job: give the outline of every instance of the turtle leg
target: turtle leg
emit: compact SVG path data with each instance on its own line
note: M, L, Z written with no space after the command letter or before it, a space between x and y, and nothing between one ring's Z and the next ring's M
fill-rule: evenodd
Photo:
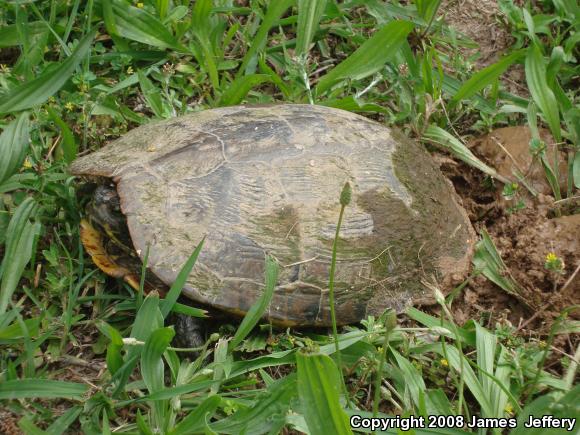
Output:
M199 348L203 346L205 342L206 328L206 324L203 319L179 313L173 313L170 320L174 326L176 334L174 340L178 347L189 348ZM197 355L197 352L193 352Z

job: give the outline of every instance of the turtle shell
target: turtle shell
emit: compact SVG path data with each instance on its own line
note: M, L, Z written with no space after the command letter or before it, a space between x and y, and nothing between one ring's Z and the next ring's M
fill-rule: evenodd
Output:
M271 106L239 106L215 109L141 126L94 153L75 160L71 171L77 175L110 177L115 181L134 247L141 256L150 245L148 264L153 273L170 286L198 243L206 236L202 251L183 291L191 299L228 312L245 314L264 290L265 254L272 254L280 264L279 280L266 315L272 322L289 325L330 325L328 282L333 241L340 209L339 195L346 180L352 185L352 201L346 208L340 234L335 282L335 300L338 323L355 323L369 314L378 315L388 307L400 310L414 301L431 299L422 282L435 280L444 286L462 278L469 268L474 238L474 231L451 186L424 149L393 130L361 116L333 108L310 105L275 105Z

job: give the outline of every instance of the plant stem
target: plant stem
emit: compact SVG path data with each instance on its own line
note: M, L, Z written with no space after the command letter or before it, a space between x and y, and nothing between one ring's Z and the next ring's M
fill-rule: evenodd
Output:
M347 182L344 186L340 198L341 208L334 238L332 250L332 255L329 280L329 298L330 310L335 350L339 372L341 375L342 387L346 398L347 404L350 408L350 401L348 395L348 393L342 372L342 365L340 349L339 348L334 295L334 281L336 266L337 247L338 243L340 229L342 222L346 205L350 202L350 186Z
M343 204L340 211L336 232L333 244L331 265L329 283L329 298L331 318L334 341L338 367L341 374L344 392L348 401L348 396L344 379L342 376L342 369L341 356L339 348L337 326L335 309L334 290L334 279L336 266L337 244L339 236L340 227L342 223L345 207Z
M380 398L380 388L384 363L386 359L386 356L389 343L390 328L387 324L387 320L385 320L385 333L383 343L383 348L380 357L379 364L377 370L374 388L374 394L372 411L373 415L373 418L377 417Z

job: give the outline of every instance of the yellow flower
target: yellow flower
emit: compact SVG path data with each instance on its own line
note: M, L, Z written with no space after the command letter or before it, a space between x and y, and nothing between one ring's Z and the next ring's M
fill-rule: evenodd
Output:
M145 5L141 2L139 2L135 5L139 8L143 8L144 6Z
M134 72L133 68L130 65L127 69L127 74L133 74Z
M550 252L546 255L545 260L545 268L556 273L563 273L564 269L564 261L560 258L553 252Z
M23 165L23 167L27 169L32 168L32 164L28 158L28 157L24 160Z
M71 111L74 109L74 104L71 102L67 102L64 107L66 108L66 110L70 112Z
M504 411L508 414L513 415L514 410L512 405L510 404L512 403L507 403L504 409Z
M440 360L441 365L444 367L448 367L449 363L448 364L448 360L443 358L443 359Z

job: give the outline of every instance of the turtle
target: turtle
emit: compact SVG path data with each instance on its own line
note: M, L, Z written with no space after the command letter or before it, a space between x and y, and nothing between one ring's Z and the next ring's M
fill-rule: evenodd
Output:
M352 200L345 210L339 237L334 289L337 324L353 324L370 315L379 316L387 307L400 311L411 304L428 302L433 299L424 281L435 281L444 289L464 278L470 267L475 237L472 226L451 185L425 148L398 131L363 116L331 107L302 104L277 104L259 106L245 105L209 109L139 126L98 150L73 161L70 171L96 186L89 211L99 224L83 223L83 241L96 264L106 272L138 287L139 263L148 251L147 265L157 285L170 285L197 245L205 238L201 253L181 292L183 297L207 308L239 316L246 314L264 291L265 255L272 255L279 264L278 281L264 318L276 326L331 326L328 284L333 245L340 208L339 195L346 181L352 188Z

